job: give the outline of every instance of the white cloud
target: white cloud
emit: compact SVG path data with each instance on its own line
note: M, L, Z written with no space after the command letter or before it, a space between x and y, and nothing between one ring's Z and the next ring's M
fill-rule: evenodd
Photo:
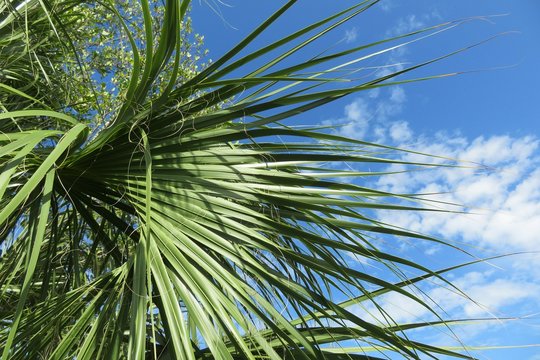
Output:
M451 241L469 244L475 254L500 254L518 251L540 251L540 140L533 136L514 137L505 135L469 139L458 132L439 132L433 135L415 134L408 122L394 119L402 114L402 109L406 102L406 93L397 88L392 91L384 89L374 96L358 99L345 108L346 119L356 124L341 133L347 136L360 136L368 140L373 140L423 153L439 155L446 158L433 158L411 153L404 153L401 159L409 161L448 163L450 159L458 160L459 167L439 167L402 173L380 178L376 184L379 189L399 193L431 194L429 199L462 205L469 213L450 213L382 211L377 214L384 222ZM505 259L505 272L472 272L459 275L451 280L475 301L430 283L421 285L428 298L447 313L446 318L524 316L540 310L536 304L540 303L540 254ZM382 307L396 322L413 322L434 318L427 309L410 299L393 292L380 298ZM431 259L451 256L444 247L426 243L415 247ZM382 321L383 317L373 305L357 306L351 309L364 317ZM473 338L484 331L485 327L475 325L474 330L466 330L467 337ZM428 206L457 210L463 207L428 202ZM393 165L388 170L404 170L404 165ZM397 247L398 251L407 251L407 246Z
M357 100L349 104L345 108L345 117L339 120L340 127L338 131L341 136L352 136L362 138L369 127L369 123L373 116L372 110L367 102L362 99L357 99Z
M406 98L405 92L403 88L399 86L396 86L391 88L390 93L390 101L397 104L402 104L405 102Z
M392 36L400 35L418 30L425 27L429 25L432 21L442 19L437 9L434 9L433 11L419 15L415 14L410 14L399 19L397 23L394 27L387 31L387 35Z
M416 151L441 155L456 159L473 161L472 168L438 168L426 171L412 172L381 178L378 184L383 190L404 193L440 193L429 198L462 205L474 214L420 213L405 217L388 212L380 213L385 221L418 231L454 239L458 238L482 248L497 251L527 251L540 250L540 219L540 170L536 170L538 163L535 153L540 146L537 139L530 137L514 138L507 136L495 136L488 138L479 137L469 142L464 139L450 143L426 139L412 148ZM404 155L405 160L419 160L418 155ZM405 144L408 140L396 141L397 146ZM403 169L403 166L393 166L393 170ZM480 168L478 163L490 168ZM399 137L392 137L395 141Z
M425 26L424 21L414 14L411 14L407 16L400 19L395 27L388 32L392 35L399 35L407 33L421 28Z
M400 121L392 123L389 129L389 134L391 138L394 142L408 142L412 137L412 132L410 128L408 123L404 121Z
M396 192L434 194L428 198L449 203L464 205L468 213L399 212L381 211L378 216L384 222L451 241L470 245L469 250L481 256L524 251L529 252L540 252L540 140L531 136L516 137L506 136L479 137L471 140L459 135L449 136L442 133L431 136L414 134L409 126L410 138L391 136L394 146L404 146L416 140L412 150L473 162L461 162L468 168L441 168L397 174L381 178L378 182L379 189ZM504 271L492 272L470 272L453 278L452 282L474 301L459 294L437 286L422 285L430 299L448 313L448 318L460 318L524 316L540 311L540 253L531 253L503 259ZM393 294L388 299L384 298L382 305L398 321L416 321L430 319L431 313L397 294ZM432 260L451 257L453 253L444 247L427 244L417 245ZM466 331L467 336L482 341L483 325ZM403 155L404 160L426 161L427 157L411 154ZM432 207L456 210L460 208L431 202ZM397 126L394 121L388 127L388 133ZM390 170L402 170L405 166L392 166Z
M486 272L471 272L452 281L462 292L437 284L430 284L417 288L410 287L405 288L423 301L436 311L444 318L495 318L508 316L508 309L513 305L532 300L536 301L540 300L539 285L530 282L517 280L509 278L499 278L491 271ZM360 316L382 324L394 322L398 324L437 320L434 314L427 308L415 300L393 291L377 299L377 303L386 312L382 314L371 302L363 305L353 305L349 310Z
M466 302L463 307L463 311L467 317L477 317L489 315L489 313L493 313L497 314L502 308L510 306L530 298L537 298L538 290L538 286L534 284L526 282L518 282L506 279L496 279L492 282L488 283L477 283L463 288L466 294L478 303Z
M392 0L382 0L379 4L380 9L384 11L384 12L388 12L392 10L396 5L394 1Z
M352 28L347 30L346 29L344 38L346 43L350 43L354 42L357 38L358 34L358 29L355 27Z
M323 126L336 126L335 132L339 135L358 139L363 139L373 135L373 131L379 134L377 138L378 141L384 140L386 133L390 130L390 136L407 136L408 132L408 124L404 122L395 122L392 129L388 129L386 124L390 117L397 115L402 111L403 106L406 101L406 94L402 87L397 86L390 89L372 91L368 92L366 97L361 97L346 105L344 109L344 117L336 119L330 119L323 122Z
M374 116L374 110L368 102L362 98L359 98L345 106L344 111L344 117L337 119L327 120L323 122L323 125L328 126L334 126L336 127L335 131L338 135L356 138L363 138L365 135L371 120Z
M369 114L368 106L366 102L360 99L349 104L345 107L345 113L347 118L353 121L358 122L367 122L366 118L366 114Z

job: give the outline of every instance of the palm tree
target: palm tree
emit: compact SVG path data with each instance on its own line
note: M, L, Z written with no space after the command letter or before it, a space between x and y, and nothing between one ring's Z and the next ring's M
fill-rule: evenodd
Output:
M229 52L197 73L186 71L181 24L189 8L189 0L164 0L162 19L153 17L157 2L140 1L140 32L126 15L127 8L113 2L86 4L69 0L4 0L0 9L0 95L2 110L0 117L0 342L3 359L211 359L373 359L393 353L409 358L444 355L466 358L470 356L411 340L406 331L449 322L442 319L429 323L397 324L377 305L380 295L394 291L423 305L436 315L435 309L409 289L416 283L430 277L445 281L441 274L454 268L434 271L378 248L374 239L379 236L411 237L423 241L442 241L373 220L373 209L412 211L392 200L403 197L362 186L362 179L378 172L339 170L341 163L384 165L399 162L390 156L395 149L336 136L323 129L285 126L281 121L356 92L420 79L395 79L438 58L362 82L349 80L364 60L459 24L449 23L341 51L327 52L292 64L288 59L330 31L374 6L378 0L366 0L248 53L246 48L297 2L288 1ZM99 4L102 13L121 30L130 57L125 86L114 97L115 111L101 112L103 89L90 89L95 80L86 72L87 56L81 56L81 18L96 11ZM348 266L348 254L378 263L397 276L392 282ZM351 312L350 305L364 303L376 307L378 320ZM417 277L405 278L404 270L415 270ZM106 27L91 23L99 32ZM354 177L357 182L339 180Z

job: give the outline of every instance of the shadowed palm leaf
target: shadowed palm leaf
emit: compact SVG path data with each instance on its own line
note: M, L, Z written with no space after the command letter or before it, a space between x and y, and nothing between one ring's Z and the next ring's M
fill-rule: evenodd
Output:
M133 38L123 13L112 3L102 4L125 32L124 39L132 45L132 73L116 113L90 133L89 113L81 113L70 100L74 90L67 76L79 70L69 29L81 13L78 1L4 1L0 14L1 51L0 178L0 343L4 359L90 359L149 358L176 359L374 359L389 351L411 358L440 354L467 357L450 351L410 340L404 331L432 324L395 324L388 316L385 321L366 320L347 309L362 302L377 306L377 297L393 290L435 311L407 287L450 270L432 271L406 259L378 250L373 237L389 235L409 237L424 241L440 241L371 220L373 209L408 211L413 209L392 204L392 195L338 179L378 175L374 172L336 170L342 162L374 165L398 162L375 154L391 153L393 149L335 136L320 130L284 126L280 121L355 92L420 79L392 80L436 59L366 81L345 81L363 61L419 38L459 25L450 23L340 52L326 53L295 63L287 60L332 29L371 8L377 1L367 0L250 53L246 48L297 1L284 5L228 53L191 78L179 78L182 40L180 25L190 1L166 0L163 21L155 24L148 1L140 2L146 38ZM349 267L346 258L351 255L379 263L398 276L404 268L421 273L418 277L391 282ZM389 41L396 42L389 48L380 46Z

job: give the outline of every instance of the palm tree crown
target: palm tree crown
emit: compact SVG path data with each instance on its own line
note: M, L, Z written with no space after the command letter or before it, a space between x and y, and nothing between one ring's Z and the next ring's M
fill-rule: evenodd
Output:
M433 59L365 82L347 80L363 61L417 39L459 25L451 22L342 51L322 54L294 64L284 61L327 33L376 4L377 0L366 0L251 52L245 49L298 1L290 0L227 53L198 72L186 55L188 0L176 0L89 4L70 0L9 0L2 2L0 16L0 166L0 346L3 359L153 359L375 359L390 351L411 358L441 354L469 358L457 353L411 340L406 331L435 323L397 324L379 307L381 321L367 320L349 309L352 304L377 304L378 296L395 291L434 311L426 302L408 289L411 285L430 277L439 278L447 270L433 271L404 258L379 250L372 238L386 234L428 241L441 241L378 222L370 217L373 209L414 210L391 202L393 195L339 178L374 176L377 172L337 170L342 162L372 165L399 162L376 154L389 153L395 149L336 136L319 129L286 126L280 121L356 92L420 79L398 80L394 78L437 60ZM383 265L402 279L391 282L348 266L347 257L351 255ZM99 86L91 67L105 67L100 76L117 75L119 90L112 90L106 80ZM121 37L121 47L108 55L103 51L114 44L103 30ZM418 277L404 278L401 271L406 268L418 272Z

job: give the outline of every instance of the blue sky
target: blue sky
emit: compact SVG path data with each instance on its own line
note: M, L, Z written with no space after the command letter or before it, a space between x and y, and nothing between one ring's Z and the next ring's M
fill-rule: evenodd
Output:
M391 223L451 240L480 256L489 256L503 253L540 251L540 91L540 72L537 64L540 54L540 2L535 0L508 1L496 0L417 0L413 1L383 0L380 4L331 34L315 48L307 48L315 52L328 47L344 48L451 20L484 16L438 36L389 53L371 62L369 66L400 65L425 60L498 35L493 41L419 71L418 75L465 72L459 76L360 93L303 115L292 122L335 126L335 133L471 162L472 169L438 169L382 178L374 185L384 190L413 193L438 193L433 199L465 205L472 214L378 213L379 218ZM422 289L449 314L456 317L510 317L534 315L531 319L470 325L457 328L457 335L467 344L478 346L540 344L540 256L531 254L511 257L450 274L451 278L481 306L428 283ZM209 58L216 59L255 27L284 1L225 0L209 2L195 2L192 16L195 30L205 36L205 46L210 50ZM352 5L354 1L303 0L299 2L262 40L275 39L337 10ZM437 246L402 242L398 251L429 265L437 267L464 259ZM389 296L383 300L397 320L414 321L428 317L422 309L397 297ZM475 354L482 359L521 359L540 360L540 347L485 351ZM418 335L440 344L452 344L442 332ZM412 155L402 155L406 159L417 159Z

